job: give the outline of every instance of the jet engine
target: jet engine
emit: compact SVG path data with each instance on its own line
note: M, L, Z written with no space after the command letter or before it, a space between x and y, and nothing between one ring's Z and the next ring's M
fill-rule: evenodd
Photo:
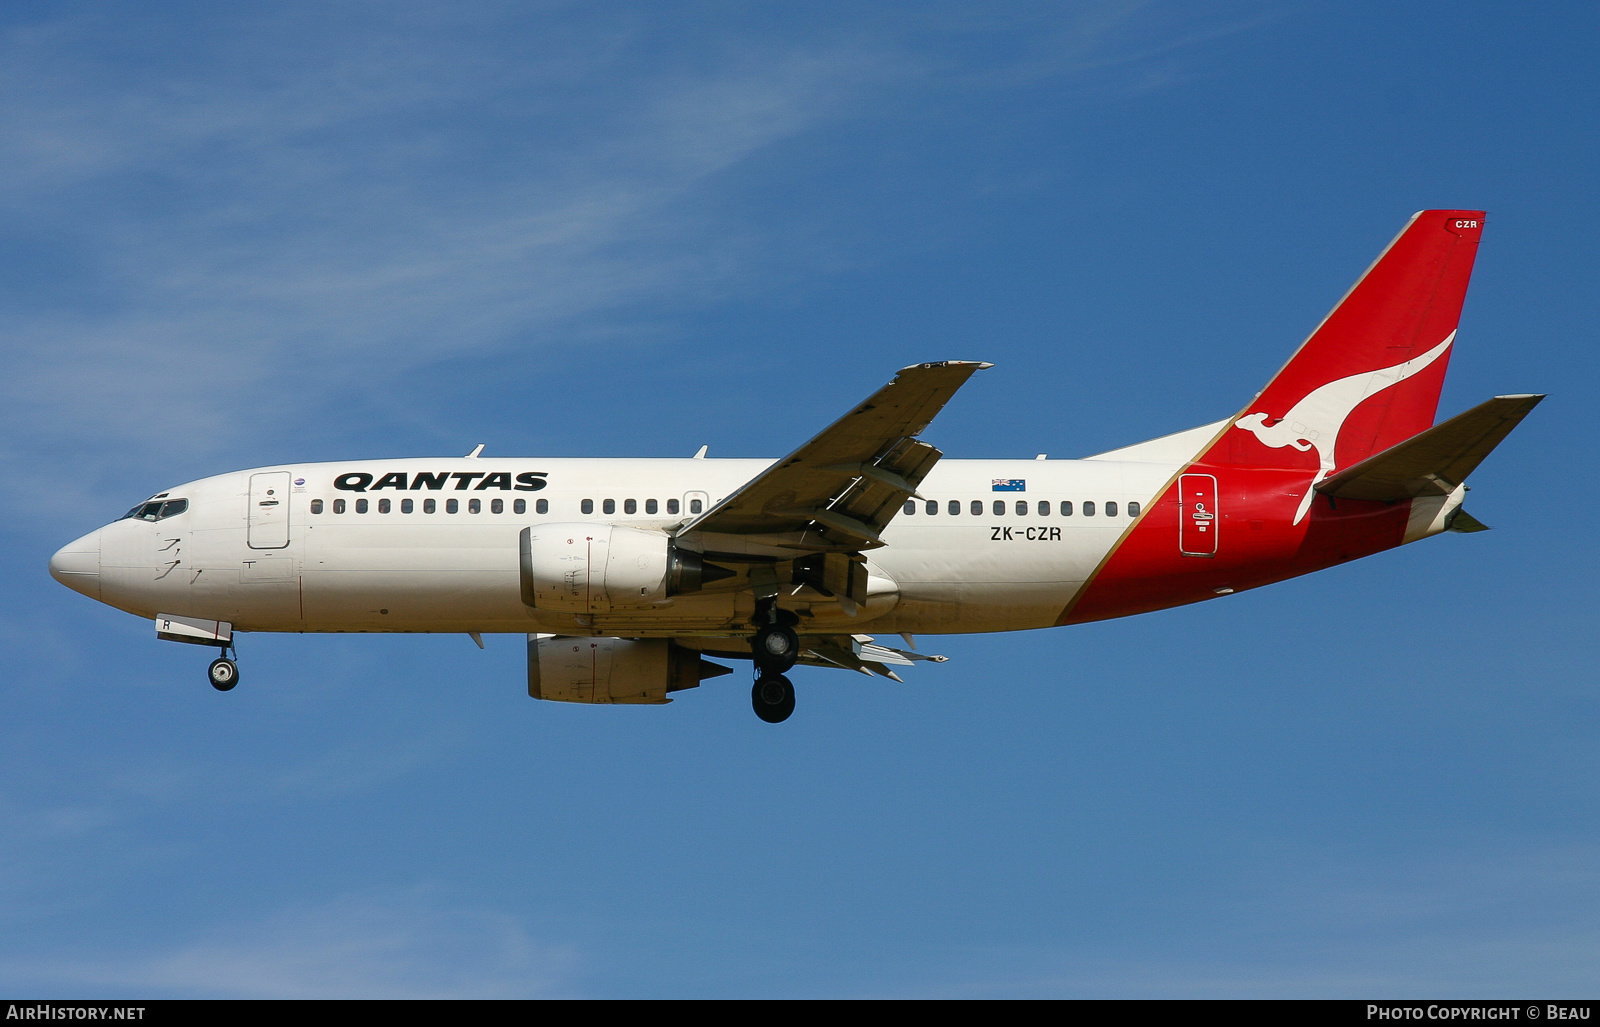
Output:
M521 591L524 604L543 611L592 614L652 606L676 595L698 591L708 582L735 575L732 571L704 563L697 553L679 550L663 533L612 525L582 522L545 524L522 529L520 540Z
M558 701L604 704L658 704L670 702L667 693L695 687L704 679L731 673L731 669L702 659L698 652L665 639L632 640L615 638L530 635L528 639L528 685L530 697Z

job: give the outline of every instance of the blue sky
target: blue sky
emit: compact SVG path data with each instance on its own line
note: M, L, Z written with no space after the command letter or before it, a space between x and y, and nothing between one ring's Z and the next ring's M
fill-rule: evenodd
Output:
M1600 971L1600 779L1594 541L1581 498L1596 396L1594 197L1599 12L1590 4L1240 3L794 4L8 4L0 14L0 447L10 483L0 698L0 990L16 994L195 996L1329 996L1589 994ZM151 626L58 587L44 572L49 553L157 489L228 469L299 460L461 453L668 456L778 456L914 360L991 360L925 436L952 456L1081 456L1228 416L1262 384L1416 208L1475 207L1491 212L1441 410L1451 414L1499 392L1552 394L1474 478L1469 508L1496 531L1451 536L1199 607L1066 630L923 641L952 659L893 683L800 671L798 713L777 730L752 717L743 684L709 685L664 708L578 708L526 699L521 638L247 636L241 687L222 696L204 684L205 652L155 641Z

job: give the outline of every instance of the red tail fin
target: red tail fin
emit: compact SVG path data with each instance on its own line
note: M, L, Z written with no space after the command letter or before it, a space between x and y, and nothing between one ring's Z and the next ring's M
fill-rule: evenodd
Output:
M1203 459L1207 462L1251 466L1316 468L1316 480L1407 439L1432 425L1484 220L1480 211L1430 210L1417 213L1341 301Z

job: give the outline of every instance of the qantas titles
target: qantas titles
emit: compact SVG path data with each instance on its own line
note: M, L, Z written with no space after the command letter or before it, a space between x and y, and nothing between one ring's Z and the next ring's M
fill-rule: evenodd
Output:
M538 491L546 488L548 472L521 472L516 475L516 485L512 483L511 472L418 472L408 478L408 473L403 471L386 472L379 478L368 472L345 472L334 479L334 487L339 490L356 492L377 491L386 489L405 490L443 490L448 481L455 479L454 491L469 490L480 491L492 489L526 491ZM484 479L473 486L473 481L479 478Z

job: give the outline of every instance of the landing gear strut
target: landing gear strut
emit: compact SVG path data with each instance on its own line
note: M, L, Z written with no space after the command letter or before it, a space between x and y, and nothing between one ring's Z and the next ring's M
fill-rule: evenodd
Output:
M239 679L239 672L235 660L229 658L229 652L228 648L222 648L219 657L211 663L208 669L208 677L212 686L219 691L228 691L235 687Z
M798 621L793 613L778 609L774 600L768 599L759 602L754 620L757 630L751 641L753 659L757 677L752 690L752 705L758 717L767 723L778 723L787 719L794 710L795 696L792 684L784 675L797 661L800 651L799 637L792 626Z

